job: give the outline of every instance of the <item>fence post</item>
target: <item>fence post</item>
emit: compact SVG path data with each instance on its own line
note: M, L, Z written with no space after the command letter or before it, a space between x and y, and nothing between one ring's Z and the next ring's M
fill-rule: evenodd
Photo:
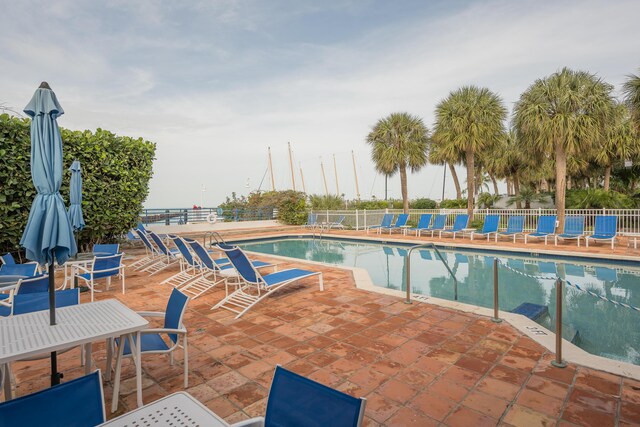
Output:
M170 225L170 221L169 210L165 210L166 217L165 220L165 225L169 226Z
M406 265L406 300L403 302L406 304L412 304L411 297L411 293L410 272L410 251L409 250L408 254L404 258Z
M562 360L562 319L563 283L562 279L558 278L555 283L556 287L556 328L555 332L556 336L556 356L555 360L551 361L551 365L560 368L564 368L568 365Z
M237 222L238 220L238 208L234 208L234 221Z
M498 259L495 257L493 261L494 277L493 283L494 287L494 316L491 320L496 323L500 323L503 321L499 317L499 309L498 286Z
M364 209L364 227L365 231L367 227L367 211L368 210Z
M186 209L184 209L183 218L184 216L184 224L187 224L188 222L188 210Z
M355 227L356 231L359 230L358 223L359 216L358 211L358 209L356 209L355 212Z

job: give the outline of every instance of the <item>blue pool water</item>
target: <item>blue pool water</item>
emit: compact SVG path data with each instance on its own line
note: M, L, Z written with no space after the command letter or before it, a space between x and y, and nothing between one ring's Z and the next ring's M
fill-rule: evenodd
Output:
M509 254L484 253L479 251L451 250L439 249L457 278L457 300L464 303L493 308L493 261L495 257L512 269L534 276L560 277L610 299L640 307L640 268L626 264L598 264L569 259L556 259L543 256L524 256ZM565 287L565 304L563 312L564 337L590 353L640 365L640 312L617 306L570 287ZM301 239L276 240L242 244L243 249L263 253L366 269L375 285L398 290L406 290L405 269L407 247L339 240ZM501 310L511 311L525 303L548 307L548 313L536 321L550 330L555 323L555 294L554 281L525 276L503 267L499 267L499 302ZM413 251L411 259L411 284L413 293L451 300L455 298L454 281L432 248Z

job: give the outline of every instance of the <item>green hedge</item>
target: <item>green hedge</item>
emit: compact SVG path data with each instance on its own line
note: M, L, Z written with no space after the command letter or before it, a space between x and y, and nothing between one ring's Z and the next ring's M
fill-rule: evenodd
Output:
M155 144L140 138L136 139L117 135L101 129L94 131L72 131L61 128L65 167L61 189L62 196L68 206L70 172L68 168L74 159L81 161L83 184L83 211L86 228L79 233L80 244L115 241L137 223L143 202L148 195L148 184L153 172L152 168L155 155ZM0 116L0 252L17 251L35 193L30 172L30 119L17 119L4 114Z

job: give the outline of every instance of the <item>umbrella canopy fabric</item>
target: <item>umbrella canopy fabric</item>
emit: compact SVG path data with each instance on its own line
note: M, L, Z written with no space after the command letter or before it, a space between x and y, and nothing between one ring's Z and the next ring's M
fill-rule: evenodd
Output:
M69 214L70 222L74 230L82 230L85 225L81 204L82 200L82 185L81 166L80 161L75 160L70 167L71 172L70 185L70 204L68 214Z
M33 202L26 227L20 243L26 250L27 258L42 264L48 263L52 266L54 259L59 264L63 264L71 256L75 255L77 251L72 228L64 203L59 191L62 179L62 140L56 119L64 113L53 91L44 84L38 88L24 111L31 119L31 168L32 178L37 194Z

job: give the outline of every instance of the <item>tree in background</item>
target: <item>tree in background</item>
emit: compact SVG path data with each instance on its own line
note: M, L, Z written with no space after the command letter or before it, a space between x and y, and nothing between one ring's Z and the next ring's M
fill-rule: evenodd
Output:
M449 153L464 152L467 171L467 210L471 221L473 215L475 188L475 163L477 153L499 142L504 136L504 122L507 112L500 97L486 88L480 88L473 86L465 86L449 94L447 98L439 103L436 108L436 122L433 140L436 145L440 145L442 150Z
M536 81L522 94L514 109L514 126L519 140L526 146L543 153L555 160L555 170L556 206L559 223L559 229L563 231L565 214L565 197L567 185L567 155L572 156L588 150L595 145L603 142L607 122L610 118L613 104L611 93L613 87L589 73L565 68L547 77Z
M623 104L617 103L613 109L611 118L608 122L605 136L604 143L595 150L595 161L600 165L605 167L604 180L603 187L606 192L610 189L610 180L613 163L626 160L636 157L640 152L640 142L634 132L628 108Z
M409 202L407 188L407 167L413 172L417 171L427 163L428 131L421 118L405 113L393 113L385 118L379 120L367 136L367 141L372 147L372 159L378 172L390 176L398 172L400 173L401 190L404 212L408 214Z
M624 83L623 87L623 91L625 96L625 100L632 114L633 119L636 125L636 127L640 132L640 75L632 74L628 76L628 80Z
M456 199L462 199L462 193L459 179L454 165L463 163L464 153L454 149L447 149L450 148L442 144L435 144L431 138L429 149L429 162L433 164L445 165L449 168L454 184L456 192Z

